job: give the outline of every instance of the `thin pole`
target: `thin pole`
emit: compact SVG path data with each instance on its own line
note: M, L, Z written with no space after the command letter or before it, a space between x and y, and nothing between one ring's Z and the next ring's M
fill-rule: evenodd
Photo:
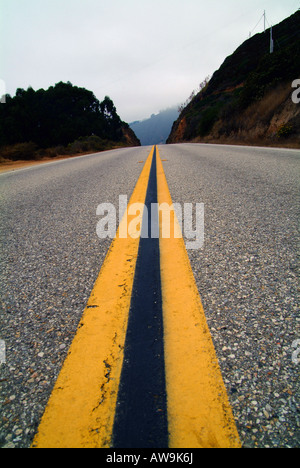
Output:
M271 25L270 34L270 53L271 55L274 51L274 44L272 31L272 27Z

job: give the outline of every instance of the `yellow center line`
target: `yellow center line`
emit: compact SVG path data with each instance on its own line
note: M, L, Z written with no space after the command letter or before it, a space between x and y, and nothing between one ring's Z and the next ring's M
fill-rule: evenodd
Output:
M241 446L232 411L228 399L212 340L188 256L175 213L171 211L171 226L174 225L174 231L170 238L162 238L162 226L160 222L160 259L163 307L165 360L169 435L169 448L237 448ZM161 160L157 149L157 175L158 201L159 205L166 203L171 207L172 201Z
M120 224L116 239L113 241L91 295L74 339L50 398L33 443L31 447L66 447L70 448L91 447L107 448L111 446L114 420L120 379L124 356L124 349L133 284L140 241L136 226L141 223L154 149L153 148L147 160L127 208L127 212ZM160 223L160 260L162 291L169 440L169 448L226 447L241 447L233 416L201 302L178 222L173 211L169 211L175 226L168 239L163 236L163 227ZM158 204L173 205L161 161L157 150L157 172ZM136 216L138 208L141 215Z
M144 204L154 149L153 148L145 164L128 206L128 212L124 216L115 239L112 243L83 315L73 342L52 393L31 447L44 448L86 448L90 447L107 448L111 445L114 417L124 353L124 348L133 283L140 238L136 236L124 235L131 220L136 217L136 211L129 209L134 204Z

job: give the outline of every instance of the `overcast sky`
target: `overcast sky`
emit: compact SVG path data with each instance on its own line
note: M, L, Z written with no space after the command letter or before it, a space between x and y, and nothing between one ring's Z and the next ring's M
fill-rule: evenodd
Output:
M226 57L246 40L266 9L268 24L276 24L296 11L300 6L300 0L4 0L0 0L0 79L5 80L7 93L14 95L17 88L45 89L60 81L71 81L73 85L81 86L93 91L100 101L106 94L112 98L122 119L129 122L146 118L162 109L182 103L207 75L212 75L220 66ZM264 30L262 20L253 34Z

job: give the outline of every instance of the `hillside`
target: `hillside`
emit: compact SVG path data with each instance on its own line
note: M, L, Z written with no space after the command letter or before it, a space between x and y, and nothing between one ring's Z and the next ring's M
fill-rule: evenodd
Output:
M118 146L139 146L140 144L134 133L125 122L122 122L111 99L107 97L100 103L92 92L85 89L74 86L70 83L60 82L47 90L41 89L35 92L31 87L26 90L18 89L15 97L6 96L6 103L0 106L0 157L11 160L30 159L38 159L45 157L93 151L100 151Z
M148 119L140 121L136 121L130 124L130 128L134 131L143 146L158 144L164 144L168 137L172 128L173 123L178 117L178 112L177 107L173 107L162 111L155 115L154 114Z
M216 71L206 87L192 99L174 124L167 143L174 143L191 141L198 142L217 142L300 147L300 105L293 102L291 98L293 90L291 86L293 81L299 77L300 63L300 10L273 28L274 52L270 55L270 29L265 33L257 34L243 43L231 56L227 57L220 69Z

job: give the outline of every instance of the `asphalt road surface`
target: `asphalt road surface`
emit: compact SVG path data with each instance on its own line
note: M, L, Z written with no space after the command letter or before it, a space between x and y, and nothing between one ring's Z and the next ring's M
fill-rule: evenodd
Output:
M299 194L299 151L293 150L186 144L159 147L173 203L205 203L205 244L201 249L188 251L242 444L246 447L299 447L299 368L298 353L300 334L297 298ZM0 366L1 406L0 447L30 447L48 400L109 247L110 239L100 240L96 233L97 218L96 209L100 203L108 202L118 206L119 195L131 195L151 147L117 150L38 166L0 175L1 224L0 229L1 251L1 294L0 339L6 348L6 362Z

